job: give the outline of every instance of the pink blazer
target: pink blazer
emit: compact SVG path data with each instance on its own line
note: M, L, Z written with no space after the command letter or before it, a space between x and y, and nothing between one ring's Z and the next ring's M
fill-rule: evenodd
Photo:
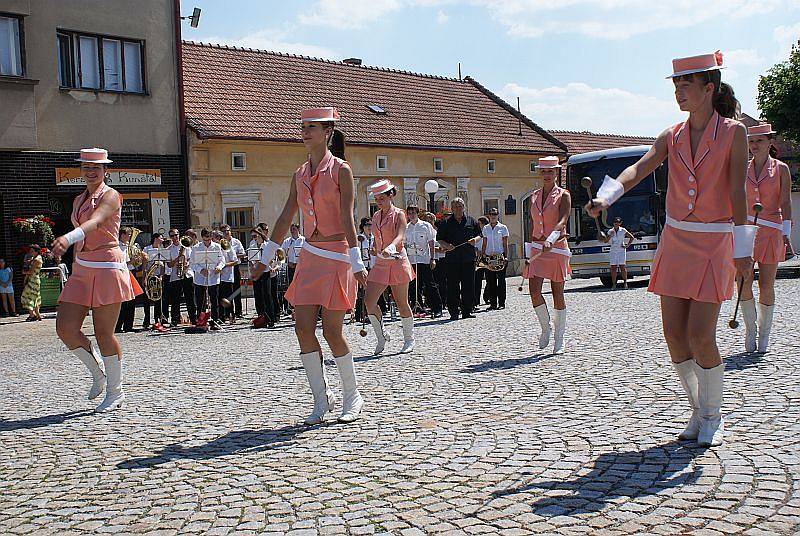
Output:
M341 221L339 178L339 172L342 166L349 165L346 161L334 157L329 151L319 165L316 173L312 177L310 159L298 168L295 175L298 205L304 216L303 225L304 235L310 238L317 229L323 236L330 236L343 233L344 231Z

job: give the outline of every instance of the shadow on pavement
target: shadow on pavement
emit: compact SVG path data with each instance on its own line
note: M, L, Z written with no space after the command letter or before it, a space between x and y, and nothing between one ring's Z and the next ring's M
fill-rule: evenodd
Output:
M758 368L763 360L763 354L755 353L743 352L738 354L730 355L724 359L725 367L725 371L744 370L752 368Z
M478 373L493 370L505 370L521 366L534 364L556 355L548 352L548 354L541 353L530 356L519 358L513 358L501 360L495 360L469 365L458 372L464 373Z
M179 459L201 460L234 454L249 454L286 446L292 443L296 436L310 427L302 425L292 425L270 430L237 430L198 446L184 447L178 443L164 447L160 453L151 457L135 458L118 463L117 468L122 469L133 469L154 467Z
M617 498L633 499L656 494L666 489L693 483L702 475L702 470L697 468L690 472L686 472L693 459L703 453L705 449L689 442L672 441L666 444L652 447L642 451L611 452L600 455L590 465L593 469L587 474L563 481L537 481L517 487L497 491L492 494L492 498L504 497L537 489L564 491L556 496L542 497L531 503L532 513L548 517L565 515L570 516L600 511Z
M93 410L82 410L44 416L20 420L8 420L0 419L0 432L11 431L26 429L33 429L57 424L61 424L68 420L87 416L95 414Z

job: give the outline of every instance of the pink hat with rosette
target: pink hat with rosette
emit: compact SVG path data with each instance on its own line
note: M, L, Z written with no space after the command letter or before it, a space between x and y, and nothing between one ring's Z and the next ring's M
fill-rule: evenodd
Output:
M373 183L370 187L370 191L373 195L377 195L385 193L389 191L395 187L388 179L383 179Z
M747 136L749 137L761 135L766 135L777 134L772 128L770 123L763 123L749 127L748 128Z
M86 149L81 149L80 154L80 158L76 159L76 161L80 162L100 164L106 164L114 162L108 158L108 153L106 149L98 148L88 148Z
M333 107L324 107L322 108L316 108L304 110L301 113L301 122L335 122L340 120L339 112Z
M723 69L723 54L718 50L713 53L689 57L672 59L673 73L666 77L668 79L701 72Z
M538 158L538 165L535 167L538 169L551 169L560 168L559 158L556 156L549 156L545 157Z

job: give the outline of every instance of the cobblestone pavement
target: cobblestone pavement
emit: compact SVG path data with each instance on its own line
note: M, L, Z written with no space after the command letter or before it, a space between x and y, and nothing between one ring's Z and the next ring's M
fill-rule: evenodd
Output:
M360 339L357 325L347 327L367 403L362 419L351 425L298 426L311 401L291 327L254 332L243 328L203 336L125 334L128 405L124 410L100 416L90 413L88 374L55 338L54 322L3 324L0 350L0 533L123 532L127 533L426 534L430 533L571 534L792 534L800 524L800 386L799 362L800 280L780 280L772 346L765 357L743 354L738 333L726 327L733 303L725 304L720 324L721 350L726 357L726 445L709 451L675 439L687 417L687 404L662 342L656 298L639 285L628 291L608 292L581 280L568 283L568 353L557 357L536 352L537 332L527 294L518 292L514 278L509 281L509 308L455 323L420 321L414 355L369 356L375 338ZM390 350L400 348L400 324L390 321ZM328 375L338 385L338 376L328 353Z

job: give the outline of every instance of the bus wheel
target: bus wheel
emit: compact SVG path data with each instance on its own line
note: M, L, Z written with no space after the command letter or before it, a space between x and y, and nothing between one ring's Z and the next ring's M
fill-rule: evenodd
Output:
M609 276L599 276L600 280L604 287L609 288L613 287L612 286L612 278Z

